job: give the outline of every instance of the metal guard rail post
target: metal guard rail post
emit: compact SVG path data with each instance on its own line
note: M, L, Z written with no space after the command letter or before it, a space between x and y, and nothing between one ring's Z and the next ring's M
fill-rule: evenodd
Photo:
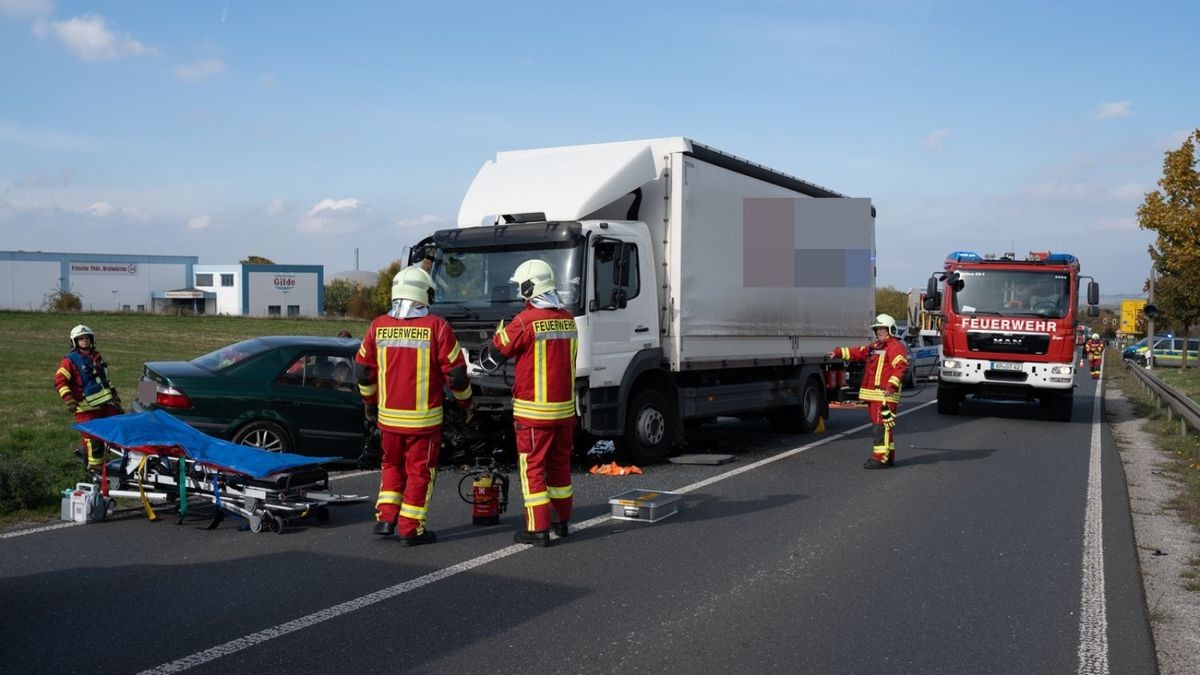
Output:
M1180 417L1180 435L1187 435L1187 425L1200 431L1200 405L1182 394L1145 369L1127 360L1125 365L1140 381L1144 388L1156 398L1156 408L1166 404L1168 421L1173 421L1173 412Z

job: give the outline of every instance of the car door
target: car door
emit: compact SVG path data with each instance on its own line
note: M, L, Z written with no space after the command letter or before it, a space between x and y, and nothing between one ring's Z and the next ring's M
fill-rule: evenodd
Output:
M296 450L304 454L333 455L356 457L360 451L364 433L363 405L353 378L353 354L328 351L308 351L297 356L269 387L269 396L275 408L295 433Z

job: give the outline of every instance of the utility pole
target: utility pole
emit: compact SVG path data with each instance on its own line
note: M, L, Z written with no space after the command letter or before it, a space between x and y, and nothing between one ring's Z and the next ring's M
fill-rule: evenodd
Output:
M1147 362L1146 366L1147 370L1151 370L1154 362L1154 351L1155 335L1154 316L1157 312L1152 312L1147 313L1147 324L1148 332L1147 343L1148 347L1147 352ZM1155 273L1152 265L1149 283L1149 292L1147 306L1154 308L1155 277Z

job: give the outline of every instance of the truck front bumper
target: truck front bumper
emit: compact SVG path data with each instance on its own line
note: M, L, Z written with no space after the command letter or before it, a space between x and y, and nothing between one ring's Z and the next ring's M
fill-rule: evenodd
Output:
M1035 389L1056 389L1067 390L1073 388L1075 368L1071 363L1040 363L1013 361L1003 361L957 358L944 358L941 363L940 378L943 383L969 386L992 385L1003 385L1031 387Z

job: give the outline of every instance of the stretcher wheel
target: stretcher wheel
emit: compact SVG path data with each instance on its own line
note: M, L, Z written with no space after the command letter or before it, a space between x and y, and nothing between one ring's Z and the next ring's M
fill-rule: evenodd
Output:
M250 526L250 531L254 533L258 533L262 532L264 523L266 516L259 519L249 518Z
M316 508L314 514L315 519L318 524L325 524L329 521L330 513L328 507L321 505Z
M283 518L278 517L268 512L264 517L267 522L268 527L272 533L278 534L282 533L284 526Z

